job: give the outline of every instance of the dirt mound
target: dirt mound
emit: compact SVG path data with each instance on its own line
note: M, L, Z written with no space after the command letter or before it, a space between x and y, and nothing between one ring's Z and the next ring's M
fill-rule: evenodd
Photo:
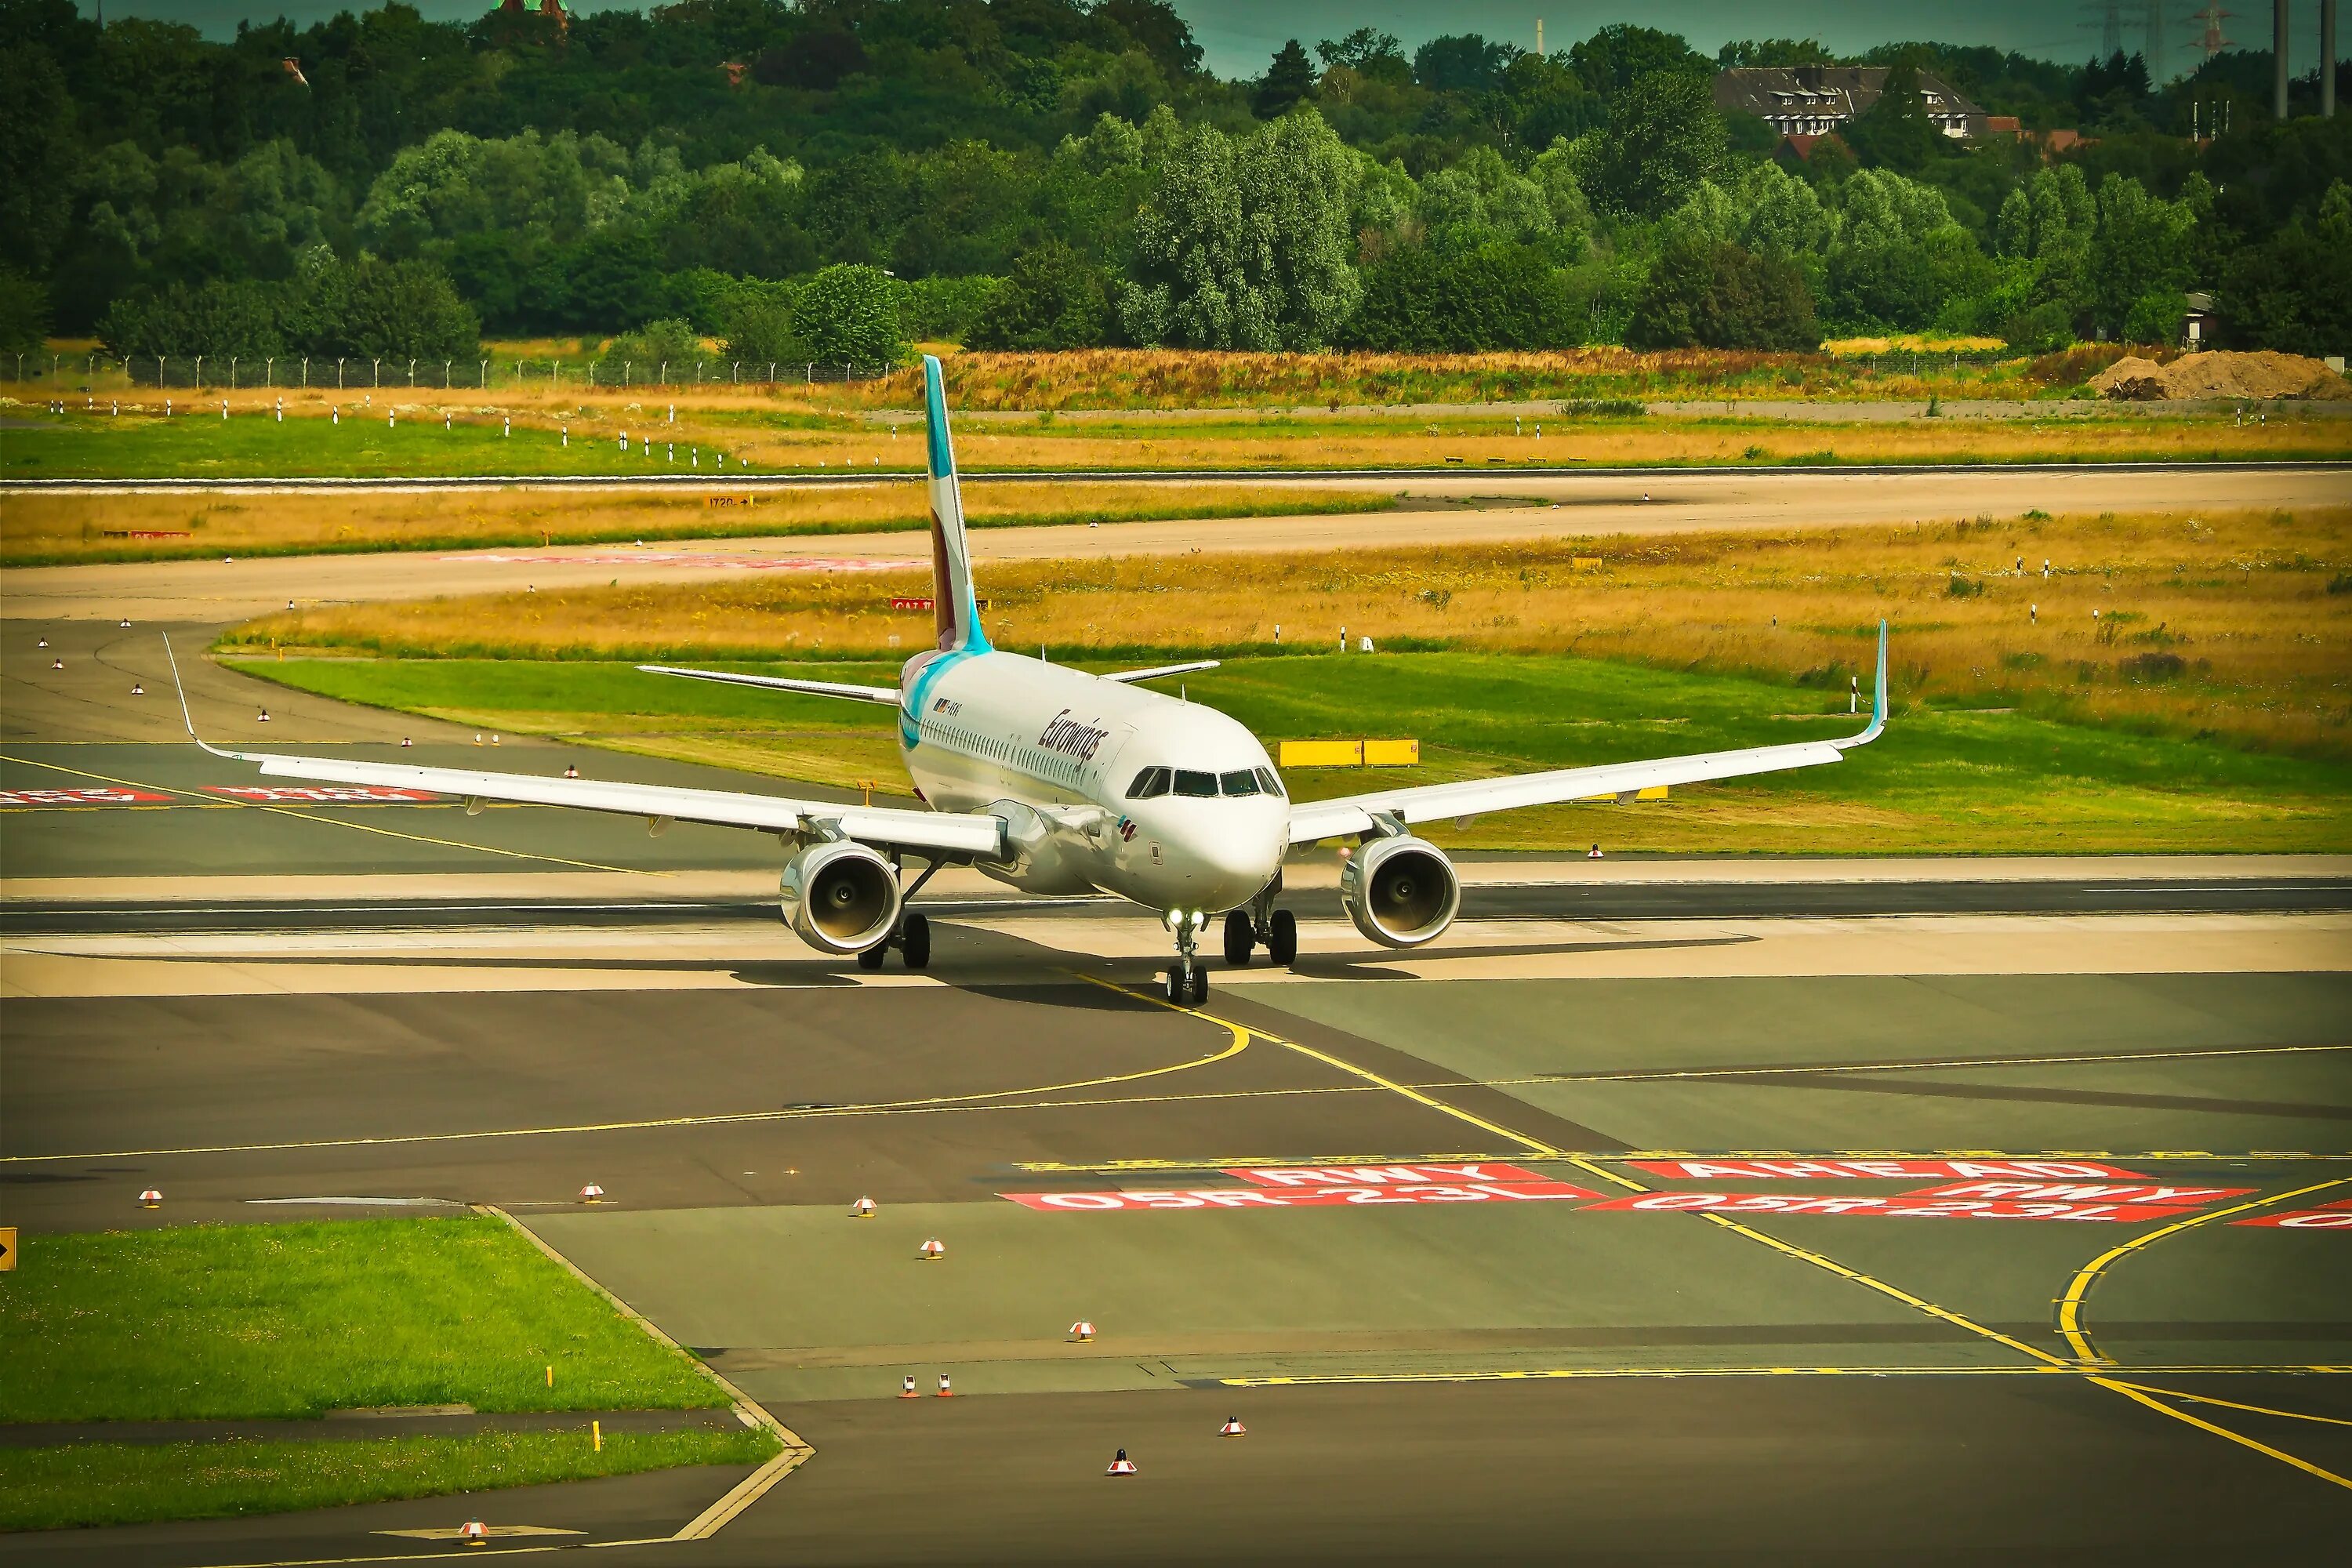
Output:
M2195 399L2352 399L2352 384L2316 360L2281 353L2215 351L2189 353L2164 366L2141 357L2125 357L2089 380L2088 387L2104 397L2125 400Z

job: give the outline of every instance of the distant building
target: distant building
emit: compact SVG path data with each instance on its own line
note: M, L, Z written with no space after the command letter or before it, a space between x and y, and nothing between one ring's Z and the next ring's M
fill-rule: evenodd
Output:
M2211 296L2204 292L2189 292L2185 295L2185 311L2179 337L2179 346L2192 352L2206 347L2214 333L2217 319Z
M1720 111L1747 113L1763 120L1784 136L1817 136L1833 132L1870 111L1883 95L1888 67L1790 67L1724 69L1715 77L1712 98ZM1928 120L1946 136L1957 140L1981 138L1989 132L1988 118L1980 109L1933 72L1918 72L1919 89Z

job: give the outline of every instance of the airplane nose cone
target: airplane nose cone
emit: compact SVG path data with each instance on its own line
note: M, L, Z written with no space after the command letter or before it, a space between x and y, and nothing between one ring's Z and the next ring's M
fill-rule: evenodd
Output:
M1264 886L1278 868L1284 845L1278 824L1265 814L1254 812L1190 834L1181 847L1182 863L1187 875L1186 899L1200 907L1212 910L1231 908L1247 900Z

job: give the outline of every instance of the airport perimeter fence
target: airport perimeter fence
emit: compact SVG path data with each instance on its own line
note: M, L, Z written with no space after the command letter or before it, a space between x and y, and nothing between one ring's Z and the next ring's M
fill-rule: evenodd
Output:
M16 383L47 382L87 390L100 375L121 374L131 385L162 389L404 391L573 389L591 391L656 386L672 390L733 385L751 388L860 383L887 378L898 367L797 362L513 359L435 360L362 356L136 356L123 361L103 354L14 354Z

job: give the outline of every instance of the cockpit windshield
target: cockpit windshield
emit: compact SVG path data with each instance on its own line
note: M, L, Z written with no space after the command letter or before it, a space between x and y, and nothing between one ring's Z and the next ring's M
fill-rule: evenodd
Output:
M1226 771L1222 773L1154 766L1139 770L1125 793L1129 800L1155 799L1171 794L1192 798L1238 797L1268 795L1282 798L1285 793L1278 778L1269 768L1256 767Z

